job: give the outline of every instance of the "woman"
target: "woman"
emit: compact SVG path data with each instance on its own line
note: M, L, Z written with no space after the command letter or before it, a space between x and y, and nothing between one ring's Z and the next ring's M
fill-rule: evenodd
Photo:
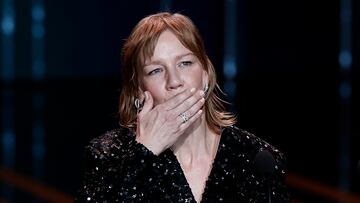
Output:
M217 95L220 90L216 82L215 70L207 55L201 38L195 26L189 18L180 14L160 13L143 18L134 29L125 43L122 51L123 73L123 87L120 97L119 113L120 117L120 128L106 133L100 137L93 140L87 148L87 166L83 185L76 200L94 202L243 202L258 202L267 201L269 194L273 202L289 202L288 194L284 181L284 157L278 150L255 136L234 126L236 121L234 116L224 110L223 103ZM256 157L259 151L269 151L275 162L274 171L267 178L256 170Z

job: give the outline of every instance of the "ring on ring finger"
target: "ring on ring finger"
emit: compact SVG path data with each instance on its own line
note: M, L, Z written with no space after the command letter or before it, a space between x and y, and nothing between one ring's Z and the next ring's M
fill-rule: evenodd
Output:
M189 118L186 112L182 113L178 116L180 116L182 120L182 123L186 123L189 119Z

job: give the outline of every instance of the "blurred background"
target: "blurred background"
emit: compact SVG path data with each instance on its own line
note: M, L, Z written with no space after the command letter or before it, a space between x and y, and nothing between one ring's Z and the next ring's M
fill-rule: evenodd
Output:
M357 164L360 158L359 92L360 24L360 2L355 0L322 0L318 1L290 0L263 1L259 0L209 0L205 1L175 0L134 0L130 1L108 0L104 1L96 0L0 0L0 43L0 202L70 202L80 184L83 167L83 148L93 138L118 126L116 115L121 82L120 49L131 30L142 17L161 11L180 12L190 17L198 27L204 39L208 54L216 67L219 83L227 94L226 99L232 103L229 108L238 115L238 126L253 133L271 143L287 155L288 183L294 202L360 202L360 180L357 170Z

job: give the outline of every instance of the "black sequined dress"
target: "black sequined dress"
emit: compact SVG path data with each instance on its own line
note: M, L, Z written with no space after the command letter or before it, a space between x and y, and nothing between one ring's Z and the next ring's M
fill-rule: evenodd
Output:
M120 128L106 133L98 138L92 140L90 145L86 147L86 168L82 185L74 201L77 202L192 202L196 202L178 161L170 149L166 150L158 156L155 155L144 146L136 142L134 134L126 128ZM279 203L290 202L285 180L285 159L282 153L269 144L253 135L234 126L221 129L220 141L217 153L200 202L267 202L269 185L270 187L272 202ZM257 153L262 150L268 150L275 158L275 171L270 178L266 179L258 173L254 165L254 159Z

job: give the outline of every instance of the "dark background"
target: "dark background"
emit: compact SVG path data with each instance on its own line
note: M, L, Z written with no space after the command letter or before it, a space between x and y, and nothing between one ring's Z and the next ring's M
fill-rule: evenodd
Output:
M339 95L339 85L343 78L338 61L340 49L340 0L322 1L281 0L277 1L243 0L237 2L237 61L236 94L231 108L238 114L238 126L255 134L271 143L287 155L289 173L300 175L309 179L323 183L336 189L359 194L360 183L355 171L360 152L359 105L359 1L353 1L352 10L352 68L348 78L352 88L349 104L343 104ZM83 148L92 138L118 126L116 117L119 93L121 89L121 76L120 51L124 40L138 21L147 15L161 11L162 2L145 0L119 1L79 0L45 1L45 29L44 44L46 69L44 78L35 81L31 74L32 48L31 37L31 2L15 0L16 28L14 35L14 60L15 78L9 84L2 80L0 92L13 91L12 116L16 140L13 152L15 159L11 169L73 196L80 183L83 160ZM175 0L167 1L171 11L177 11L189 16L198 27L204 39L208 53L217 70L220 87L224 84L223 70L225 26L225 1L204 1ZM35 197L4 182L0 182L3 188L0 198L9 202L22 202L26 200L41 201ZM44 157L39 162L35 162L33 156L34 140L33 135L34 117L40 118L45 135L43 139ZM320 198L314 194L290 187L294 198L307 202L332 202ZM349 167L349 188L341 188L341 167ZM34 107L34 95L41 95L40 111ZM341 148L341 140L344 134L348 130L348 144ZM4 167L8 167L4 161L6 157L4 151L0 149L0 160ZM344 150L348 152L349 163L341 162ZM4 115L0 124L0 133L6 120L11 118ZM7 109L4 98L1 102L3 108ZM2 48L1 57L7 51ZM12 192L7 192L5 188L12 188ZM348 127L342 127L344 122Z

